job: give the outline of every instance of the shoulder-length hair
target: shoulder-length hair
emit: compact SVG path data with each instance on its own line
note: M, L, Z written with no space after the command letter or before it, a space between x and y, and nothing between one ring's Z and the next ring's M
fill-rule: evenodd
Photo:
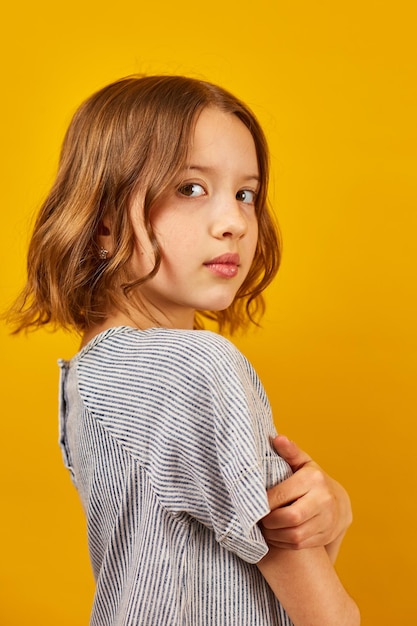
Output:
M137 288L157 272L161 261L159 245L152 227L152 208L160 197L177 181L179 174L185 167L192 134L199 115L204 108L212 107L237 116L250 131L255 142L260 178L259 192L256 202L259 232L257 247L252 265L232 304L223 311L198 311L196 317L196 328L203 328L203 317L216 321L220 330L231 333L244 328L251 322L257 323L264 312L263 291L278 271L280 259L280 235L267 203L269 159L265 136L255 116L245 104L225 90L208 82L180 76L132 76L120 80L105 87L86 100L75 113L64 140L56 180L41 209L35 225L28 253L27 283L10 316L15 324L16 332L49 324L55 327L73 328L81 332L104 319L108 310L135 304L140 307L140 292ZM130 207L132 200L138 191L144 199L144 219L148 235L154 249L155 261L153 270L147 276L133 276L129 262L133 253L134 241ZM108 260L100 259L98 242L105 218L111 223L114 251Z

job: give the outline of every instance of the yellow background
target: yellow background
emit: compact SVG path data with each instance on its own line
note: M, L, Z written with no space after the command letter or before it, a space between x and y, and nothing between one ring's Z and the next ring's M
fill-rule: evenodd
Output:
M2 308L9 302L24 279L24 255L33 214L52 181L63 133L76 106L92 91L121 76L136 72L184 73L221 83L248 102L257 113L269 138L273 162L271 196L278 213L286 246L281 274L268 295L269 308L262 330L237 341L259 371L270 396L279 429L297 441L350 490L355 518L338 559L338 571L361 607L364 626L413 625L417 624L416 591L417 530L416 455L416 243L417 71L415 3L369 1L212 0L206 3L75 0L65 3L42 0L15 4L2 9L2 144L1 157L2 191L0 259ZM57 446L57 358L71 356L79 341L69 335L40 332L28 337L10 338L3 324L1 328L1 411L0 430L1 494L0 623L9 626L86 626L93 588L86 546L83 515Z

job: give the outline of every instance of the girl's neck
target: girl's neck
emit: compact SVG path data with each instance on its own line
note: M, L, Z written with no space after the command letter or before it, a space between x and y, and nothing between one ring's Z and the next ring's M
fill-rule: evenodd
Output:
M194 320L188 323L170 323L161 324L154 320L150 320L146 317L140 314L130 316L121 311L117 311L108 315L106 319L103 322L95 324L85 330L82 338L81 347L82 348L96 336L101 333L111 328L122 326L129 326L143 330L154 327L180 328L185 329L193 329L194 325Z
M81 349L88 343L97 335L104 331L117 326L129 326L136 327L136 324L126 315L118 311L117 313L110 315L102 322L94 325L86 329L84 332L81 344Z

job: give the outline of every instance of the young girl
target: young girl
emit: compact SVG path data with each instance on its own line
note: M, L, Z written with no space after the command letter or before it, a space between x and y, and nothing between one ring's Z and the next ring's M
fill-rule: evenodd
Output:
M202 330L204 317L216 321L221 332L245 329L263 314L262 292L279 269L279 238L267 205L268 153L262 129L247 107L226 91L209 83L177 76L125 78L92 95L75 114L64 141L57 179L39 215L30 246L27 285L15 312L19 330L50 323L82 332L82 350L70 361L61 361L60 416L62 452L86 511L91 560L97 584L91 626L181 625L246 626L262 625L355 626L359 623L357 608L342 586L331 563L346 525L346 496L329 480L317 488L316 478L326 476L320 470L306 471L313 462L286 439L278 439L275 444L291 462L296 473L270 446L275 433L268 401L253 368L236 348L219 334ZM332 520L320 511L322 504L330 497L339 502L331 507Z

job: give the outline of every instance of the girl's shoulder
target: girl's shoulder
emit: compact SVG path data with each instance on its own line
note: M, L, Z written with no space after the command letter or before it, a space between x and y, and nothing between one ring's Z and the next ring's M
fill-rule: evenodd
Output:
M116 327L102 332L91 340L71 361L59 361L62 372L72 370L84 392L99 396L108 392L110 385L114 392L122 396L131 394L134 390L153 394L157 391L169 390L172 395L176 390L185 396L193 389L200 394L208 393L214 387L218 390L244 384L254 385L256 380L255 372L246 359L228 339L211 331L189 330L178 330L159 328L140 330L130 327Z
M127 326L121 326L108 329L97 335L71 359L70 363L79 364L94 361L102 361L108 364L119 362L150 361L154 363L167 364L178 363L199 364L204 367L214 363L245 359L230 340L214 332L207 330L190 330L161 328L157 327L143 330Z

